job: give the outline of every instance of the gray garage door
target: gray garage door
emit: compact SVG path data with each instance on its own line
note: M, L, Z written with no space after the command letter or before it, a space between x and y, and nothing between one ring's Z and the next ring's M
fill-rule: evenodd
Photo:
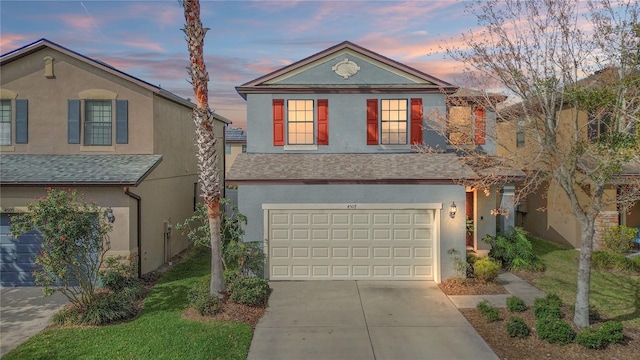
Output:
M0 285L4 287L17 286L35 286L34 278L32 272L35 268L35 257L39 253L42 240L41 235L35 230L16 238L11 235L10 224L10 215L2 213L0 217Z

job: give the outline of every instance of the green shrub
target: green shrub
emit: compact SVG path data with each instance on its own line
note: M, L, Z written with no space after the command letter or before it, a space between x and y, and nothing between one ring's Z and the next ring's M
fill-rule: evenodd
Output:
M530 330L523 319L518 317L510 317L510 318L506 325L507 332L510 337L524 338L530 335Z
M469 276L473 271L467 260L462 258L459 251L454 248L450 248L447 252L451 258L453 268L457 274L457 277L462 279Z
M638 230L637 228L629 227L622 225L618 225L606 229L603 241L606 248L612 252L620 254L624 254L630 252L633 248L634 244L634 240L637 234Z
M481 240L491 245L489 256L502 264L507 270L530 270L539 271L544 270L544 266L540 260L533 252L531 243L527 237L527 233L523 229L516 227L512 227L506 234L493 237L488 235Z
M536 328L539 338L547 341L551 343L562 344L567 344L572 342L575 337L575 333L569 324L564 320L548 317L547 318L543 318L537 321Z
M586 328L577 334L575 339L576 343L577 343L587 348L596 349L600 349L606 346L606 342L603 338L600 332L593 328Z
M201 315L216 315L221 309L220 301L218 297L210 293L210 287L211 274L202 277L188 292L187 295L189 306L195 309Z
M514 312L522 312L527 310L527 307L525 303L521 298L515 296L511 296L506 299L506 304L509 311Z
M136 301L138 297L131 296L127 291L117 293L109 292L103 292L96 294L91 303L83 306L78 306L73 304L65 308L53 316L51 321L55 324L64 325L91 325L95 326L111 324L115 322L127 320L132 318L137 314L136 305Z
M597 330L602 335L603 339L609 343L618 343L622 342L624 338L623 327L622 323L618 321L607 321L600 326Z
M486 318L488 322L494 322L498 320L499 320L500 316L499 311L496 307L490 304L487 300L483 300L477 304L477 308L481 313Z
M485 257L477 260L474 265L474 272L475 278L484 283L491 282L495 281L499 273L501 267L498 262L494 261L487 257Z
M230 300L236 303L251 306L257 306L264 305L267 303L271 290L266 279L258 278L237 278L231 282L229 288L230 296Z
M119 292L125 289L138 289L141 294L142 289L142 285L140 281L137 277L136 270L137 266L134 264L127 264L120 261L120 257L109 257L105 259L105 268L99 272L103 287L114 292Z
M546 318L562 319L564 315L561 310L562 302L558 295L554 294L549 294L543 298L535 298L533 306L533 311L535 318L539 320Z
M620 254L607 251L594 251L592 255L592 265L594 269L605 271L614 271L625 272L640 273L640 256L630 258Z
M229 199L222 199L220 203L225 209L221 221L220 233L221 239L223 262L224 268L233 272L238 271L245 277L254 276L259 276L263 273L264 255L260 242L244 242L242 239L244 235L243 225L247 224L247 217L239 212L236 206L229 206ZM210 247L211 240L207 206L203 204L198 204L195 213L183 222L176 225L177 229L179 230L198 246Z

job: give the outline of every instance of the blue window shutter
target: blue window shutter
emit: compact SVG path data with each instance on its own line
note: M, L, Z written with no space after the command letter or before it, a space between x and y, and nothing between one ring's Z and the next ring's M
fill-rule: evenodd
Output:
M128 144L128 100L116 100L116 144Z
M24 144L28 143L28 100L24 99L15 99L16 113L16 129L15 140L16 144Z
M80 100L68 100L68 144L80 144Z

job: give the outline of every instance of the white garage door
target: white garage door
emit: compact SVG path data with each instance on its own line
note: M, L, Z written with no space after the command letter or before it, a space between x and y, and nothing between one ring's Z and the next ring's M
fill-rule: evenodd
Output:
M364 209L354 205L346 205L347 209L266 209L266 215L268 239L265 245L269 250L269 277L273 280L371 279L434 280L437 262L435 258L438 236L434 209L375 209L371 204Z

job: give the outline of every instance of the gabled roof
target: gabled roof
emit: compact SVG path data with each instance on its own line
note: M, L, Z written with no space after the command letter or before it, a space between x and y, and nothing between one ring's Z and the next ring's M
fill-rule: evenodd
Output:
M41 39L9 52L5 54L0 55L0 66L7 64L20 59L28 55L46 48L50 48L66 55L95 67L126 80L144 88L164 98L190 108L196 107L193 103L159 87L138 78L125 73L103 62L86 56L62 46L44 38Z
M237 156L226 178L229 183L356 183L450 183L456 180L462 180L478 177L471 169L460 162L455 154L430 154L408 153L384 154L303 154L299 153L285 154L264 154L242 153Z
M339 90L345 92L400 92L407 91L422 92L426 91L452 93L458 90L456 86L411 67L372 51L348 41L344 41L327 49L296 62L236 87L237 92L245 99L248 93L266 93L282 91L308 93L318 90ZM279 78L287 74L301 69L344 50L349 50L371 60L423 81L425 83L412 85L373 85L366 87L359 85L322 86L278 85L270 83L275 79Z
M19 185L23 186L42 185L75 186L75 185L102 186L114 185L121 186L137 186L158 166L162 159L162 155L118 155L114 154L98 155L45 155L23 154L1 154L0 159L0 185Z

